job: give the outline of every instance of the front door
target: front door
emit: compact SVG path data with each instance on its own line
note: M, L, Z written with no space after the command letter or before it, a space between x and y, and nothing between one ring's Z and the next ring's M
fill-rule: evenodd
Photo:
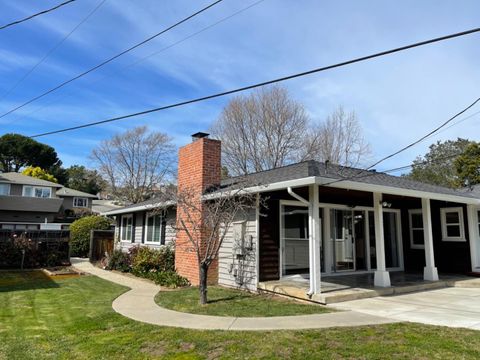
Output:
M365 231L365 212L363 211L332 209L330 214L331 218L331 227L333 264L335 272L361 270L367 269L366 261L367 257Z

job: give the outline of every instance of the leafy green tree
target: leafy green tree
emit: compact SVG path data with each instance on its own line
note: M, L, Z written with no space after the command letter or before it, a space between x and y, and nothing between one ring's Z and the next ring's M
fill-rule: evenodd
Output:
M454 163L457 173L458 180L457 181L457 185L461 187L463 186L480 184L480 143L473 143L468 146L462 154L457 158L456 158Z
M22 171L22 174L36 178L48 181L57 183L58 182L56 178L43 169L39 167L37 167L29 166Z
M74 165L66 169L68 180L65 185L70 188L92 194L96 194L101 191L105 189L107 185L106 182L96 170L90 170L82 166L78 165Z
M61 162L58 157L56 151L50 146L36 141L28 137L18 134L6 134L0 137L0 170L4 172L18 172L23 168L28 166L39 167L48 171L55 166L61 166Z
M414 160L412 170L407 176L411 179L437 185L449 187L458 187L459 183L459 178L455 164L455 159L463 153L469 145L475 143L466 139L459 138L456 140L438 141L430 146L428 151L423 157L419 156Z
M110 220L101 216L93 215L83 217L73 222L70 226L70 250L72 256L87 257L88 255L90 243L90 234L91 230L106 230L110 229L111 224Z

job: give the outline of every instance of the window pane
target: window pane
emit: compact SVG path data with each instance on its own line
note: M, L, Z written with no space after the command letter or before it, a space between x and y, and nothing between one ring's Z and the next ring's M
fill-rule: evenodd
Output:
M31 197L33 195L32 192L33 190L31 186L25 186L24 189L24 196L29 197Z
M308 208L289 206L284 206L284 237L294 239L308 239Z
M447 224L458 224L459 222L459 213L456 211L452 212L447 212L445 213L446 221Z
M412 228L422 229L423 227L423 221L422 214L413 213L411 214Z
M154 221L153 217L148 217L147 220L147 236L146 241L151 242L153 237L153 227Z
M0 184L0 195L9 195L9 184Z
M413 236L412 240L414 245L424 245L424 235L423 230L412 230L412 236Z
M460 237L460 226L456 225L447 225L447 236L450 237Z

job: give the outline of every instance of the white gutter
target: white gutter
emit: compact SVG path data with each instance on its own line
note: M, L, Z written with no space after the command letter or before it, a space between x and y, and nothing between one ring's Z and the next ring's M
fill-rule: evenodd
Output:
M173 201L165 201L167 202L162 202L154 203L143 205L132 207L125 208L121 208L116 210L111 210L106 212L100 213L100 215L105 216L130 213L141 211L150 210L156 208L162 208L177 204Z

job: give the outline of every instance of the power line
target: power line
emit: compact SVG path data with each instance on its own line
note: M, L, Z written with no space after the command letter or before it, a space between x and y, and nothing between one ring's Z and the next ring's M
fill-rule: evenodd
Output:
M60 8L77 0L70 0L59 4L54 7L51 8L37 13L29 16L25 18L11 22L2 26L0 26L0 30L2 30L12 26L17 25L41 15L51 12Z
M47 58L63 44L73 33L91 17L107 0L103 0L85 17L65 36L48 51L38 62L17 81L13 86L0 97L0 101L2 100L10 94L24 81L34 72L36 68L42 64Z
M204 101L265 86L325 71L380 57L392 54L398 52L442 41L467 35L480 32L480 28L475 28L469 30L423 41L388 50L376 53L334 64L282 77L226 91L205 96L184 101L172 104L125 115L66 128L38 134L30 136L33 138L80 129L97 125L121 120L173 108L179 107L190 104ZM0 117L0 118L16 110L14 109Z
M16 107L8 111L0 116L2 118L12 113L37 100L51 93L76 80L88 74L109 63L127 53L151 41L159 36L180 25L184 23L194 17L200 14L214 6L222 2L224 0L217 0L209 5L194 13L159 32L136 44L110 58L91 68L62 83L39 95Z
M181 39L154 52L146 56L140 58L124 66L110 74L104 76L90 83L89 85L93 85L110 78L126 70L131 67L136 66L144 61L178 45L210 29L236 16L265 1L266 0L259 0L255 2L207 26L186 36ZM67 97L71 97L74 93L69 93L56 98L51 101L45 105L34 109L27 113L27 115L34 112L36 113L43 110L47 108L54 103ZM15 120L12 120L3 124L4 126L15 122Z
M323 185L330 185L339 182L349 180L353 180L361 176L363 173L368 171L375 166L386 160L391 158L408 149L414 146L437 132L448 124L456 118L467 111L474 106L479 102L480 102L480 98L477 98L476 100L434 129L425 135L413 142L389 155L386 156L364 169L363 169L358 173L352 176L341 179L336 180Z

